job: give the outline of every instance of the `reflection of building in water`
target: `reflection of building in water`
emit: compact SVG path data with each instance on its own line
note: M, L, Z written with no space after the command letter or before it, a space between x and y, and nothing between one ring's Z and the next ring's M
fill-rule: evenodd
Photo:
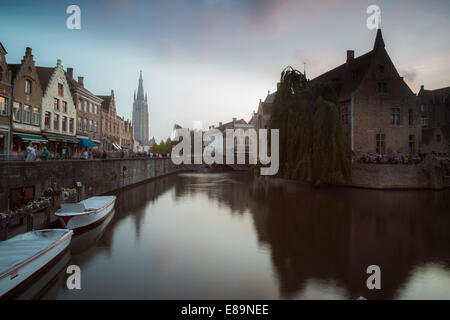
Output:
M279 281L281 295L287 297L305 296L312 286L325 288L342 294L341 298L356 298L361 295L370 299L393 298L408 278L411 271L420 265L434 259L448 262L450 257L450 217L445 211L450 205L449 192L407 191L380 191L345 189L315 189L298 184L285 182L279 186L259 182L246 175L233 174L215 175L212 183L211 175L185 174L178 177L175 187L176 198L197 193L204 193L211 199L228 206L232 211L241 214L251 211L260 243L270 248L272 259ZM382 290L368 290L366 286L368 265L380 265L382 274Z
M393 298L413 268L434 259L446 261L449 268L450 236L447 231L450 226L450 217L446 213L450 200L445 193L423 192L404 192L357 190L342 190L338 189L324 190L307 189L289 195L284 188L252 189L254 199L252 212L260 241L269 244L272 250L272 258L280 279L281 293L286 296L292 296L301 291L310 279L334 280L349 291L349 298L355 298L362 295L370 299L383 298ZM382 273L382 290L367 290L366 285L367 276L366 267L374 264L379 265Z

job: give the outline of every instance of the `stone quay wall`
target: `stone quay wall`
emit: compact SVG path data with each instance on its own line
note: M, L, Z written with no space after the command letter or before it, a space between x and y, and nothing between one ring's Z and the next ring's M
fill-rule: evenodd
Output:
M352 166L352 182L347 186L375 189L424 189L441 190L450 187L450 182L443 167L435 160L428 158L421 163L417 165L385 164L364 164L354 163Z
M6 162L0 163L0 212L9 210L11 190L17 190L17 188L25 188L33 190L35 200L41 196L48 187L54 186L68 188L74 188L79 181L84 187L84 196L87 197L109 193L123 188L172 173L189 169L189 166L177 166L173 164L170 158L158 158L154 159L142 158L130 158L128 159L79 160L20 162Z

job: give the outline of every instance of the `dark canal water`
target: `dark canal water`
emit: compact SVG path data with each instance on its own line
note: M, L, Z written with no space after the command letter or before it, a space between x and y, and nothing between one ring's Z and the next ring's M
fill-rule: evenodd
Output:
M375 191L331 188L315 189L290 183L268 185L245 174L233 173L214 174L185 173L166 177L121 193L118 198L114 215L97 227L73 238L70 252L38 283L24 292L24 297L51 299L304 299L355 299L362 295L369 299L413 299L450 298L450 193L425 191ZM70 263L81 267L81 290L67 290L65 269ZM381 267L381 290L367 290L367 266L375 264Z

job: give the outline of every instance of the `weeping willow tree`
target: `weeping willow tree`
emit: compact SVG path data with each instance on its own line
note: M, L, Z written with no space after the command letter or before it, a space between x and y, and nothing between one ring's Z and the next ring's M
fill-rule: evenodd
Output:
M280 84L271 111L270 128L280 130L280 164L279 175L285 178L320 183L338 183L348 181L351 175L350 154L350 149L346 141L339 114L337 97L333 89L323 85L311 86L301 72L288 66L281 74Z

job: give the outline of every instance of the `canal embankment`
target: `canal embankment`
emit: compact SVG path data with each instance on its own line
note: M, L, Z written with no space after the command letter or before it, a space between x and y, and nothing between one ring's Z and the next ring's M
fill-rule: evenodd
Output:
M0 213L42 197L48 188L78 188L84 198L96 195L106 194L176 172L190 169L185 166L175 166L170 158L127 158L123 159L85 160L44 161L28 162L6 162L0 163Z
M428 156L424 161L416 165L408 164L381 164L353 163L351 179L349 182L342 184L333 184L333 186L356 188L386 190L442 190L450 188L450 176L448 176L448 162L444 165L439 161ZM267 182L273 185L283 185L284 188L292 188L296 189L301 186L308 188L313 186L313 183L285 179L276 177L266 176L260 176L257 180Z

